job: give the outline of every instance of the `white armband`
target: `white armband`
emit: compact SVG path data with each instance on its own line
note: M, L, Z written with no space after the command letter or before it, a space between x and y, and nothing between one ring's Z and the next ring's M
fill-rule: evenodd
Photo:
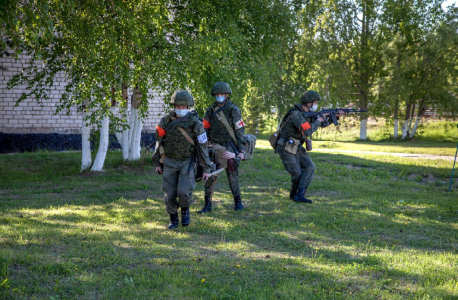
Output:
M207 141L207 136L205 131L204 133L203 133L197 137L199 143L206 143Z

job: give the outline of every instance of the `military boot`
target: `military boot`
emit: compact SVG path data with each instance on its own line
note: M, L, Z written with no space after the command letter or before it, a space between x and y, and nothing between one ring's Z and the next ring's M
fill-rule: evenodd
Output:
M299 185L298 183L291 183L290 192L289 198L292 200L294 199L294 197L297 193L297 192Z
M197 212L200 214L208 212L211 212L212 210L212 203L210 199L210 197L209 195L205 195L205 203L203 208L199 211Z
M188 226L190 223L190 214L189 207L182 207L181 210L181 214L182 218L181 222L182 226Z
M170 214L170 223L168 225L168 229L174 229L178 227L179 220L178 213L174 213L176 214Z
M242 201L240 196L236 196L235 198L234 196L234 204L235 202L234 210L239 211L237 210L242 210L244 209L244 205L243 207Z
M297 202L312 203L313 203L313 201L305 197L305 188L301 187L298 190L296 195L294 196L293 201Z

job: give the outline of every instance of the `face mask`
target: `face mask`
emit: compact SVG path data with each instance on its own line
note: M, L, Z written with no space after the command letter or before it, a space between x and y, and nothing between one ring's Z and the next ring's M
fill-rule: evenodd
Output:
M314 105L310 108L310 112L311 110L312 112L317 110L317 106L318 107L316 103L315 105Z
M225 98L225 96L215 96L217 102L221 103L224 102Z
M188 113L188 109L175 109L175 112L178 117L182 117L186 115Z

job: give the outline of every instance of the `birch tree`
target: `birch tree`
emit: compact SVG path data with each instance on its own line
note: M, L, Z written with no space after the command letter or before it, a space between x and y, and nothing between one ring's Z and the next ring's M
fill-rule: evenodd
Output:
M131 106L131 118L129 122L129 136L123 140L122 146L129 140L129 159L138 159L138 154L142 123L147 114L148 102L148 91L153 89L167 95L179 88L190 88L198 100L196 109L202 111L212 101L209 93L211 85L218 80L229 81L235 92L242 100L248 89L248 81L260 83L266 71L264 59L279 49L278 42L288 29L291 18L290 2L281 0L256 0L248 2L240 0L220 1L140 1L129 1L115 0L108 2L54 1L42 1L43 6L28 5L27 1L12 7L12 14L20 20L5 30L4 34L11 37L13 48L29 52L31 56L31 66L12 78L8 88L24 83L29 89L17 101L33 98L45 105L54 83L54 77L57 72L66 72L68 82L56 112L67 111L74 105L82 109L82 99L90 99L85 118L92 124L101 124L97 128L106 128L107 116L111 118L112 128L122 128L125 137L128 105L125 89L133 90L136 86L140 92L135 97L136 107ZM124 117L116 116L107 109L107 99L101 95L110 95L114 87L113 97ZM99 171L104 154L96 157L97 166L92 168ZM38 64L43 65L42 69L34 68ZM99 151L105 150L101 142ZM124 146L123 157L127 157ZM32 36L29 32L39 32ZM244 103L240 100L235 100L240 104Z
M83 123L88 122L101 124L101 141L99 151L105 151L107 123L110 115L115 123L121 122L113 113L109 114L102 94L111 94L111 90L114 86L113 100L127 108L127 97L122 97L121 82L128 88L139 84L146 92L149 87L164 89L167 76L162 71L167 63L178 59L163 49L170 45L167 36L170 30L169 11L165 1L158 5L139 2L129 3L122 1L114 1L110 3L90 3L68 2L62 3L47 0L47 13L42 15L52 24L52 35L46 39L29 39L29 27L34 28L29 19L22 20L5 32L12 40L13 47L31 54L30 67L13 77L9 85L9 89L19 84L26 84L30 90L19 97L18 102L32 97L44 105L54 84L53 80L56 73L62 71L67 74L68 83L56 112L67 111L74 105L82 108L82 99L91 99L88 106L85 106ZM136 117L145 117L147 109L147 93L143 93L141 98L137 99ZM101 170L105 156L102 152L96 158L93 170ZM16 15L20 17L23 11L34 10L25 4L16 6ZM132 157L139 158L139 145L135 147L137 154ZM35 68L37 64L43 64L43 69ZM135 141L141 143L137 131ZM85 157L84 170L88 161ZM37 20L41 12L37 10ZM114 124L114 127L126 124Z
M86 98L83 102L82 113L82 125L81 129L82 141L82 154L81 171L83 171L91 167L92 163L91 151L90 144L90 134L91 132L90 123L88 120L88 115L87 108L89 104L89 100L87 99Z
M378 111L382 112L386 118L394 117L394 137L397 138L398 128L398 118L403 112L404 116L402 126L402 139L414 137L424 112L428 109L453 115L456 110L454 103L456 103L454 82L456 77L456 60L450 57L456 57L457 42L456 9L450 8L448 12L443 12L440 2L420 1L409 1L386 1L385 6L387 12L384 16L384 32L389 32L393 37L391 41L387 41L383 48L382 60L384 65L384 69L377 81L374 91L377 95L378 101Z
M129 160L138 160L140 157L140 144L142 127L143 123L141 115L139 111L139 107L140 103L141 95L140 91L136 88L133 93L132 97L131 122L130 140L129 155Z

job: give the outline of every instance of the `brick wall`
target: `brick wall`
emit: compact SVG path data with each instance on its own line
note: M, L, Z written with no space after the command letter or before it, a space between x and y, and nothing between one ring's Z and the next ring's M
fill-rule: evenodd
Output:
M50 100L45 101L42 108L34 99L27 99L23 101L16 107L16 101L21 95L26 86L18 86L12 90L6 90L7 83L13 75L21 71L28 61L28 56L20 55L18 61L11 57L0 57L0 133L16 133L20 134L29 133L81 133L82 116L78 113L76 107L72 107L69 115L62 113L54 115L56 105L58 104L62 92L64 91L66 84L64 73L58 74L54 81L54 86L50 96ZM149 96L149 104L148 117L144 121L143 132L153 132L161 117L159 114L163 113L163 98L158 92L150 91Z

